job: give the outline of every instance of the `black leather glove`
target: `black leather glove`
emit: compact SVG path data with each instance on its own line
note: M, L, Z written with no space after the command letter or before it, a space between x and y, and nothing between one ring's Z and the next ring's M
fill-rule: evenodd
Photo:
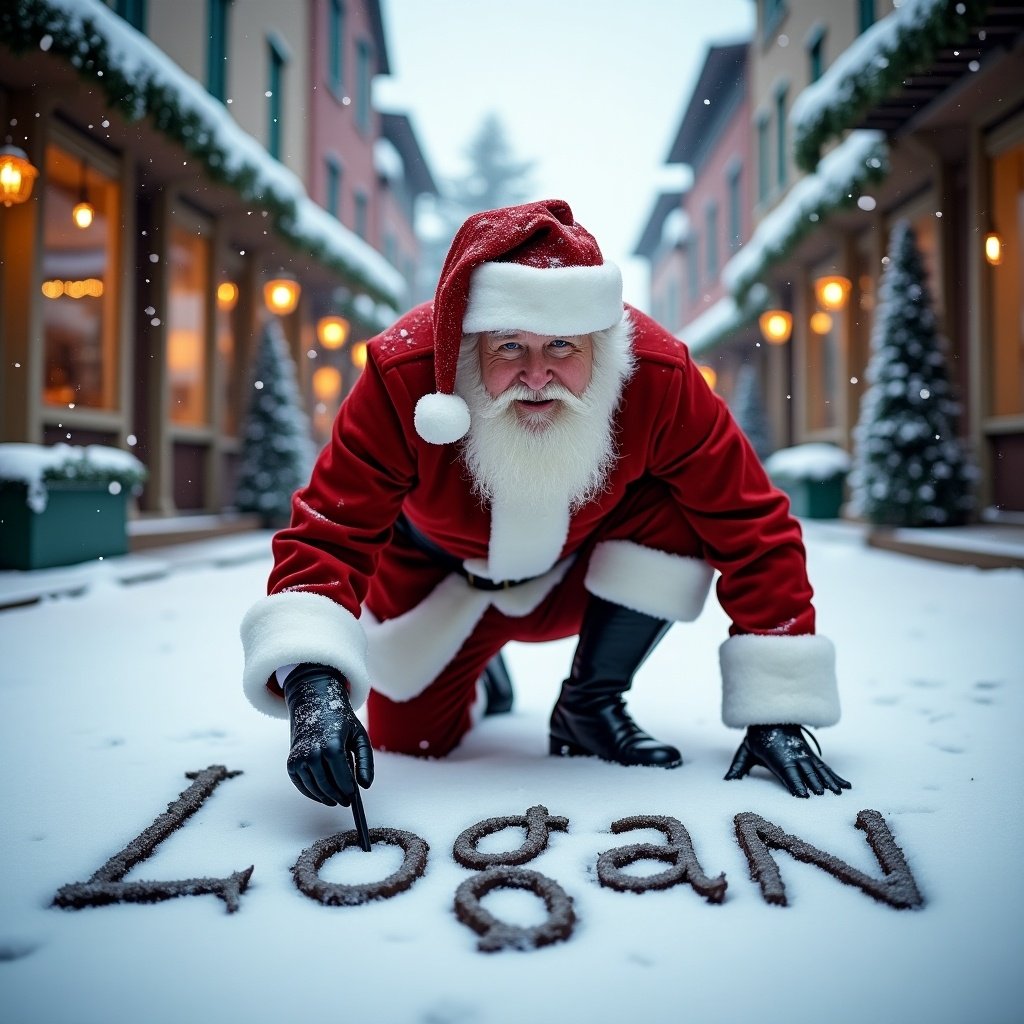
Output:
M851 784L837 775L805 742L803 726L791 724L749 726L743 741L737 751L725 779L730 780L744 778L755 765L761 765L771 771L795 797L809 798L808 788L817 795L823 795L825 788L839 795L842 790L851 788Z
M338 804L349 807L355 794L355 781L366 790L373 782L373 753L367 733L353 711L344 679L337 670L322 665L302 664L290 672L282 687L291 723L291 746L287 761L288 774L297 789L309 798L331 806ZM354 757L354 772L350 756Z

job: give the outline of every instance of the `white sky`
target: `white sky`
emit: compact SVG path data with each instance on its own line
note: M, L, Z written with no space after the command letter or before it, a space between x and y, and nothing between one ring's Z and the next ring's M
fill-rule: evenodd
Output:
M631 0L627 5L617 0L497 0L381 0L392 75L378 79L376 97L381 108L408 112L436 180L464 172L462 153L488 111L498 113L520 158L535 160L533 198L563 198L570 203L578 220L596 236L605 254L623 269L626 301L648 308L646 262L630 257L660 187L676 185L680 179L663 164L710 45L749 37L756 17L753 0Z

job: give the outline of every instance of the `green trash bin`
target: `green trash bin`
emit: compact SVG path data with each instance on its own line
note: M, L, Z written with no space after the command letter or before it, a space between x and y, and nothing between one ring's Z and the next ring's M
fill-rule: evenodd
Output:
M805 518L826 519L839 518L844 498L845 481L850 465L849 454L837 446L824 443L809 443L777 451L765 460L765 467L773 483L790 498L792 515Z

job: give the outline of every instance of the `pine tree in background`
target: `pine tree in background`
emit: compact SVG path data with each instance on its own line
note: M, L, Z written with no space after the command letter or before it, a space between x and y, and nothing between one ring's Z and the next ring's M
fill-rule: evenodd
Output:
M292 493L308 482L315 455L308 418L302 406L294 365L279 321L271 320L263 329L254 372L251 396L243 428L242 456L236 490L236 506L241 512L258 512L265 527L275 528L288 524Z
M881 283L867 371L868 386L862 397L858 426L854 430L854 464L849 478L852 511L875 524L906 526L951 525L964 522L973 507L972 485L978 473L957 433L960 406L951 389L944 343L938 335L934 310L914 232L905 219L893 226L888 261Z
M480 211L518 204L526 200L529 192L529 175L534 161L516 159L502 122L496 114L491 113L484 118L463 153L467 167L466 174L447 180L441 187L441 195L434 200L433 208L423 216L417 218L417 230L421 243L421 256L416 292L417 302L432 299L444 260L456 232L470 215Z
M731 404L733 417L750 442L756 453L762 461L774 451L771 430L761 397L758 377L753 365L744 362L737 374Z

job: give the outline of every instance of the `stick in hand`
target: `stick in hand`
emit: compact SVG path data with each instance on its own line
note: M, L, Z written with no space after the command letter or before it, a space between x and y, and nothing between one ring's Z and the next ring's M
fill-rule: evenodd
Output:
M348 757L354 784L354 790L351 808L356 829L361 849L366 852L371 852L371 845L365 813L362 803L359 784L355 780L354 754L349 750Z

